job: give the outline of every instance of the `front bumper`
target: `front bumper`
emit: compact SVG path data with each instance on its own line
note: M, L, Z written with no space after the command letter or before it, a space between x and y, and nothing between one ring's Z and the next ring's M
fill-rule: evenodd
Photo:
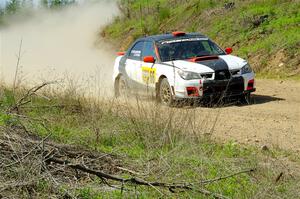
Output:
M181 82L181 85L177 85L174 90L174 97L177 99L188 99L211 98L217 98L224 97L224 98L244 95L248 93L255 92L254 82L254 75L253 77L249 77L249 75L245 77L241 76L233 77L231 79L225 80L195 80L183 82ZM197 95L191 95L185 90L189 87L193 87L197 88ZM250 81L253 81L252 86L252 88L248 85Z
M242 77L238 77L227 80L215 80L205 81L203 84L203 90L202 97L226 97L235 96L243 94L244 90L244 81Z

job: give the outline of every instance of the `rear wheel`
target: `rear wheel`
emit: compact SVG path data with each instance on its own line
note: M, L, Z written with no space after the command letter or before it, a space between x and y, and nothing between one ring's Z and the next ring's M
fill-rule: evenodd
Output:
M129 91L127 83L124 77L122 76L120 76L117 83L115 87L115 96L118 97L127 97L128 95L128 91Z
M172 105L174 101L171 88L168 82L167 78L165 78L161 80L159 88L159 98L162 104L169 106L171 106Z

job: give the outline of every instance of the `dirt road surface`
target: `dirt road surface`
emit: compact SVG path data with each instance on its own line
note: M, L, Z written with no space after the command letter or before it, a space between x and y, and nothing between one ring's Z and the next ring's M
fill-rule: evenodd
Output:
M253 144L259 146L277 147L300 152L300 82L292 81L270 80L257 80L257 91L253 96L254 103L252 105L240 106L230 106L218 109L204 108L196 108L202 112L218 112L217 122L212 132L213 136L222 140L232 140L244 144Z
M259 79L255 81L257 90L253 95L253 102L249 105L228 104L224 106L214 108L201 106L193 107L189 106L179 107L174 107L170 108L156 104L153 100L142 100L142 103L136 104L136 99L130 100L130 112L134 111L136 116L141 119L148 121L153 121L153 117L157 120L162 121L162 125L167 125L162 130L170 128L178 129L188 137L195 139L199 135L206 135L216 139L217 141L226 142L231 141L239 143L243 145L254 145L260 147L266 146L270 149L274 148L278 148L300 152L300 81L274 80L265 80ZM123 106L116 105L118 108ZM167 126L170 120L170 126Z

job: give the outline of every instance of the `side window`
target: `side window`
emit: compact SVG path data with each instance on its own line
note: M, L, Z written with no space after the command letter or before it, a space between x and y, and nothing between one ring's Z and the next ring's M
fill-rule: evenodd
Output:
M143 54L142 55L143 57L148 56L152 56L156 59L157 59L154 46L153 42L145 42L143 50Z
M212 54L222 54L223 52L217 45L212 42L208 40L209 41L206 41L202 42L203 46L205 47L206 51L210 52Z
M210 41L209 42L211 46L211 47L215 53L220 54L224 54L224 52L221 48L220 50L220 47L217 47L219 46L214 43Z
M144 42L139 42L137 43L136 43L134 47L131 50L128 57L129 59L140 60L141 60L143 46L144 44Z

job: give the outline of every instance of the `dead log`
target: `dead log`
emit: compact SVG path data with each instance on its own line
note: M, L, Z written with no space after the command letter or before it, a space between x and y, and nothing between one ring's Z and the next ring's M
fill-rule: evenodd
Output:
M100 178L101 179L111 180L119 182L123 183L121 184L127 183L131 183L137 185L156 187L160 187L169 189L172 193L176 189L181 189L195 191L200 193L206 196L211 196L217 199L222 199L229 198L220 194L214 193L205 189L201 188L195 188L190 185L182 184L178 184L174 183L172 184L161 182L148 182L142 179L134 177L132 178L124 178L114 175L108 174L103 172L90 169L82 165L78 164L72 164L70 161L66 160L62 160L52 157L49 158L44 158L46 159L46 163L50 164L52 162L58 164L63 165L70 168L79 170L96 176Z

